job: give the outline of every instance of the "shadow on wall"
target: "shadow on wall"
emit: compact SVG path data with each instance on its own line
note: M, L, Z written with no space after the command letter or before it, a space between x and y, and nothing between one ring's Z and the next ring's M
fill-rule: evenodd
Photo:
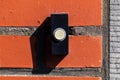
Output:
M50 51L51 53L50 48L50 34L49 36L50 32L50 26L51 28L50 23L50 17L47 17L43 23L41 25L34 33L30 38L31 47L32 53L33 65L33 69L32 73L35 74L47 74L51 72L56 66L56 65L60 63L60 61L66 56L57 56L53 55L55 56L51 55ZM53 63L50 63L55 65L51 67L47 67L47 66L46 62L50 64L48 59L53 59L57 60Z

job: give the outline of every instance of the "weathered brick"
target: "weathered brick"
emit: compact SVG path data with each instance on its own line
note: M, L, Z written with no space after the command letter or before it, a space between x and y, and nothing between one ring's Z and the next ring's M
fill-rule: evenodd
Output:
M116 74L112 73L110 75L110 80L112 80L112 78L116 78L118 80L120 79L120 74Z
M120 64L118 64L110 63L110 69L120 69Z
M50 16L50 14L58 12L57 13L65 12L63 13L69 13L69 25L72 26L80 26L87 25L85 26L92 25L102 25L102 1L100 0L90 0L92 1L86 0L75 0L77 1L71 0L56 0L52 1L48 0L2 0L2 2L0 4L1 5L0 8L0 26L33 26L40 26L44 21L44 20ZM85 4L88 3L90 4ZM62 3L62 7L61 5Z
M0 67L5 67L18 68L16 67L21 68L32 68L33 66L32 55L30 41L30 37L28 36L0 36Z
M120 0L110 0L110 39L109 37L110 41L110 80L120 80L120 75L119 77L120 73Z
M113 63L117 64L120 64L120 58L112 58L109 60L111 61L109 62L115 64Z
M67 56L60 61L58 65L55 66L59 67L77 67L101 67L102 65L102 37L100 36L90 36L92 37L86 36L70 36L69 39L69 52ZM0 36L0 67L23 68L32 68L33 66L33 57L32 48L30 40L30 36ZM51 64L54 65L55 61L60 58L57 58L57 59L52 56L45 58L47 59L47 63L51 65ZM86 59L89 59L89 61L86 61ZM71 58L74 60L71 61L71 60ZM71 64L69 62L72 61ZM87 50L91 49L90 50L90 51ZM91 54L92 52L92 56ZM76 53L76 57L75 55Z
M115 26L120 26L120 21L110 21L110 25L112 26L117 25Z
M75 76L77 77L73 76L68 76L70 77L66 76L0 76L0 80L101 80L101 77L81 77Z
M115 78L111 78L110 76L110 80L118 80Z
M69 44L69 51L68 55L65 56L64 59L60 60L62 59L56 56L54 56L50 54L48 54L46 60L47 58L47 65L48 67L52 67L52 68L56 66L57 67L101 67L102 63L102 38L101 36L71 36L69 39L70 43Z
M114 58L112 57L116 58L120 58L120 54L116 53L110 53L110 58ZM119 49L119 51L120 51L120 50Z
M115 5L120 4L120 0L110 0L110 4L117 4Z
M113 10L119 10L120 8L120 6L118 5L110 5L110 9Z
M120 32L120 27L118 26L110 26L110 32Z
M120 32L110 32L110 36L113 37L114 36L115 37L119 37L120 36Z
M110 16L110 20L112 21L113 20L118 20L119 21L120 20L120 16Z
M113 73L120 74L120 69L110 69L110 73Z
M120 10L110 10L110 16L120 16Z
M120 47L120 41L119 43L114 41L112 42L110 42L110 47Z
M116 42L120 41L120 37L110 37L110 41L114 42L118 41ZM115 32L109 32L112 33L117 33ZM119 31L119 33L120 33L120 32Z

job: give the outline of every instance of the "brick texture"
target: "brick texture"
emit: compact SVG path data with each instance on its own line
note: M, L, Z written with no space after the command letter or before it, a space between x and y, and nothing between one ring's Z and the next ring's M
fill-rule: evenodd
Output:
M0 80L102 80L103 69L102 60L102 51L103 53L102 46L102 39L105 38L101 36L102 32L101 30L102 30L101 26L103 25L102 20L103 15L102 12L102 0L53 0L55 1L47 0L0 0ZM68 55L60 56L51 55L50 50L49 52L50 48L49 41L45 40L48 38L47 31L45 30L47 25L45 25L49 18L52 13L68 13L69 17L69 24L70 28L69 29L70 33L69 38L69 51ZM113 47L112 45L110 49L112 57L111 56L110 67L114 67L110 69L112 78L116 79L113 77L114 73L118 73L120 70L118 69L119 70L113 69L117 66L115 64L120 62L120 58L113 58L115 57L119 57L120 55L115 53L117 52L118 53L120 49L118 48L119 44L117 44L117 48L112 48L115 46L114 41L119 43L119 37L116 37L116 34L114 31L114 27L112 32L111 30L111 40ZM120 19L120 17L115 17L111 15L111 20L114 20L109 23L114 26L115 24L120 25L120 23L114 21ZM116 6L111 4L111 8L116 10L120 8L117 4ZM111 2L113 3L118 4L114 1ZM117 35L118 36L119 36L119 32L118 30ZM116 13L113 12L113 15L116 15ZM119 78L117 74L115 76ZM120 68L119 64L117 67Z
M58 56L59 57L52 56L48 54L47 58L47 64L50 68L51 66L58 67L101 67L102 65L102 46L101 48L102 42L102 38L101 36L95 37L91 36L70 36L69 45L69 55L65 56L62 60L63 61L59 60L62 59ZM0 67L4 67L19 68L32 68L33 66L33 59L32 57L33 53L31 51L30 37L28 36L0 36Z
M47 58L47 66L50 67L56 67L54 66L59 67L102 67L102 37L100 36L94 36L96 37L90 36L71 36L69 42L69 53L68 55L63 58L65 59L59 60L62 59L58 56L53 56L49 54L48 53L46 60Z
M35 76L37 77L33 76L0 76L0 80L101 80L101 78L99 77L66 77L60 76L58 77L56 76L57 77L53 76L55 77L51 76L45 76L41 77Z
M119 80L120 78L119 74L120 72L120 65L119 67L120 63L120 0L110 0L110 80Z
M49 0L0 0L0 18L0 26L40 26L40 24L42 24L46 18L50 16L51 13L60 12L64 12L69 13L69 25L72 26L76 26L95 25L102 25L102 9L101 11L102 5L102 0L90 0L92 1L86 0L75 0L77 1L71 0L57 0L53 1Z
M20 68L22 67L27 68L31 68L33 66L32 61L32 55L31 51L30 42L29 36L0 36L0 67L7 68L7 67L11 68L9 67L14 68Z

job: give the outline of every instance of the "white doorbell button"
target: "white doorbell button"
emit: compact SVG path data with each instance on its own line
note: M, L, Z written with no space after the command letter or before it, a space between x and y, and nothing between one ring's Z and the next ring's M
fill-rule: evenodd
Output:
M61 41L63 41L66 37L66 33L64 29L62 28L58 28L54 30L53 34L55 39Z

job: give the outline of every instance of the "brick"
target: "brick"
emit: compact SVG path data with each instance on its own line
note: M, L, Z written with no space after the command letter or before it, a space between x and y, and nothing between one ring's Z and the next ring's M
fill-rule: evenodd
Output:
M116 15L120 16L120 11L118 10L111 10L110 13L111 16L114 16L112 15L116 16L118 16Z
M113 26L120 26L120 21L110 21L110 25Z
M119 77L120 73L120 42L119 38L120 40L120 34L119 36L120 32L120 26L119 28L120 24L120 7L119 3L120 5L120 0L110 0L110 80L120 80L120 75Z
M110 67L110 69L120 69L120 64L112 64L111 62Z
M62 76L40 76L42 77L38 76L0 76L0 80L101 80L101 77L77 77L73 76L75 77L71 76L69 77L65 76L64 77Z
M120 32L120 27L116 26L110 26L110 32Z
M120 16L110 16L110 20L118 20L119 21L120 20Z
M59 13L60 12L64 12L69 13L69 26L79 26L98 25L102 25L102 0L90 0L92 1L86 0L75 0L77 1L71 0L56 0L52 1L48 0L0 0L0 26L39 26L43 23L46 18L50 16L51 13L55 13L55 12ZM62 3L62 7L61 5Z
M110 69L110 73L113 73L120 74L120 69Z
M120 6L118 5L110 5L110 9L113 10L119 10L120 8Z
M50 67L56 67L54 66L59 67L101 67L102 65L102 37L100 36L71 36L69 40L69 51L68 55L63 58L65 59L62 59L58 56L53 56L49 54L48 53L46 60L47 58L47 66Z
M110 63L119 64L120 64L120 58L111 58L110 61Z
M110 53L110 58L114 58L112 57L116 58L120 58L120 54L118 53Z
M60 61L58 65L55 66L59 67L101 67L102 63L102 37L100 36L70 36L69 45L69 55L68 55ZM32 68L33 66L33 61L31 49L30 38L29 36L0 36L0 67L15 68ZM58 61L57 59L52 56L47 56L47 65L51 66L55 65L55 62Z
M114 78L109 78L112 80L118 80L120 79Z
M111 73L110 76L110 80L112 78L116 78L116 80L119 80L120 79L120 75L119 77L120 74L117 74Z
M120 41L119 43L114 41L115 42L110 42L110 47L120 47Z
M31 51L30 42L29 38L31 37L28 36L0 36L0 67L6 67L21 68L21 67L28 68L32 68L33 66L32 59L32 55Z
M110 37L110 41L114 42L117 41L117 42L120 41L120 37ZM111 33L112 33L112 32L111 31ZM115 33L115 32L114 31L114 33Z
M118 0L110 0L110 4L117 4L115 5L120 4L120 1Z
M110 52L112 53L116 52L114 53L120 52L120 48L118 47L110 47Z
M119 37L120 36L120 32L110 32L111 37Z

